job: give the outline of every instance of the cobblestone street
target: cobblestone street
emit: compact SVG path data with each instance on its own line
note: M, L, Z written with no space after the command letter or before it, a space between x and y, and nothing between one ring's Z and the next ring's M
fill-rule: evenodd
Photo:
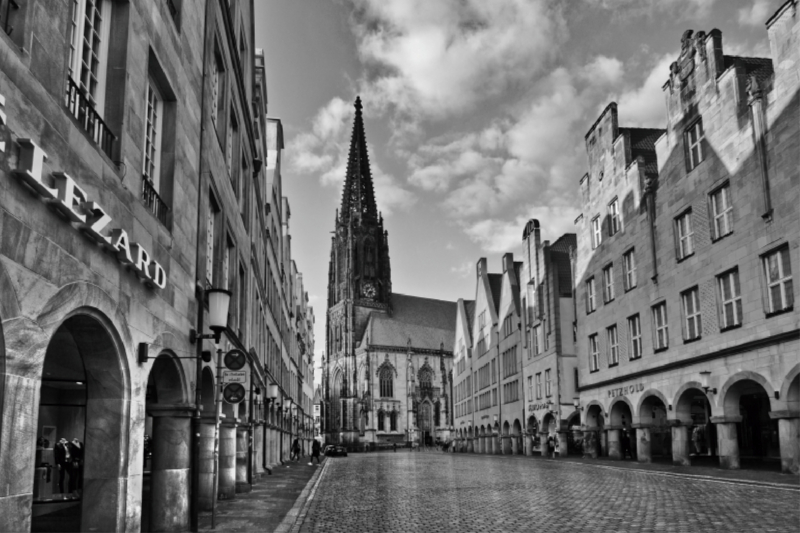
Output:
M301 532L408 531L442 532L447 531L680 531L693 532L796 531L800 518L800 491L788 489L752 486L721 481L696 479L660 473L529 458L433 453L403 453L357 455L329 460L318 483L311 492L304 521L292 530Z

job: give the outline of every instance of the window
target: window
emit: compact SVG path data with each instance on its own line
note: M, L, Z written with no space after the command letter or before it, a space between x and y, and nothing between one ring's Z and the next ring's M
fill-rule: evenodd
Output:
M535 378L536 376L536 399L541 399L542 397L542 388L541 373L536 373Z
M764 256L763 260L765 275L767 286L767 313L775 313L792 309L793 305L793 285L792 281L790 259L788 246L784 246Z
M143 166L142 175L151 182L156 191L159 191L160 165L160 147L162 127L163 105L163 99L155 85L154 81L150 79L147 86L145 132Z
M607 303L613 300L615 296L614 285L613 264L608 264L603 270L603 292L604 302Z
M541 353L541 347L540 343L541 333L541 325L537 325L532 328L533 339L532 342L533 346L534 354L537 355Z
M635 256L635 250L632 248L623 255L624 281L624 289L627 291L637 287L636 263Z
M681 293L684 318L684 340L689 341L701 338L702 327L701 312L699 302L699 289L695 287Z
M247 277L246 272L244 267L240 262L239 266L238 277L238 292L237 296L238 302L238 311L237 326L240 339L244 340L245 328L244 328L247 315L247 305L248 299L246 296L247 283L246 285Z
M214 254L218 224L217 220L219 216L219 209L213 195L209 195L209 210L207 214L206 251L206 278L208 286L213 286L214 260Z
M654 332L654 347L656 351L663 350L668 348L668 328L666 304L667 303L663 302L652 307L653 318L655 331Z
M235 166L235 158L234 154L238 152L239 137L238 126L238 122L234 111L231 110L229 127L227 131L226 152L226 168L233 185L233 190L237 197L239 196L237 177L235 173L237 169Z
M211 120L218 129L220 127L219 122L220 115L224 109L224 95L225 73L224 61L217 42L215 40L215 47L213 71L211 78L211 103L212 105Z
M545 370L545 393L546 397L550 397L552 395L551 390L551 371L552 370L549 369Z
M607 335L608 354L609 360L609 366L616 366L619 362L619 346L617 326L613 325L606 329Z
M638 314L628 317L628 330L630 341L630 360L641 358L642 356L642 342L640 318Z
M382 410L378 412L378 431L385 431L385 415L383 411Z
M741 325L742 321L742 305L738 269L735 269L718 276L718 286L721 305L720 316L721 329L726 329Z
M482 331L485 326L485 311L482 311L479 316L478 319L478 328Z
M397 431L397 412L393 410L390 414L390 430L393 431Z
M685 131L685 138L687 161L687 171L694 169L704 158L704 152L703 148L704 140L704 136L702 120L698 120Z
M731 233L732 231L732 208L730 198L730 187L727 183L709 195L710 197L712 220L711 234L712 240L717 240Z
M596 248L600 245L602 237L601 224L601 220L599 215L592 219L591 223L592 227L591 231L592 243L592 249Z
M675 219L675 226L677 245L677 257L679 261L693 254L694 253L693 242L692 211L688 210Z
M595 279L592 277L586 281L586 296L587 314L595 311L596 307Z
M73 0L71 22L70 27L69 76L79 87L82 93L96 109L103 110L106 64L109 36L111 8L111 0Z
M492 359L491 364L491 375L492 383L496 383L497 381L496 363L495 359Z
M527 397L532 399L533 397L534 399L533 392L534 394L533 383L533 377L528 375L527 380L527 388L528 392Z
M508 315L504 320L503 327L504 337L506 337L512 334L514 330L513 327L513 317L512 315Z
M589 335L589 364L590 372L595 372L599 370L599 350L597 338L597 334Z
M393 397L393 373L392 369L388 366L384 366L380 371L379 378L380 382L379 386L380 390L380 396L389 398Z
M612 236L619 232L621 228L621 222L619 208L619 203L618 198L614 198L608 206L609 220L609 236Z

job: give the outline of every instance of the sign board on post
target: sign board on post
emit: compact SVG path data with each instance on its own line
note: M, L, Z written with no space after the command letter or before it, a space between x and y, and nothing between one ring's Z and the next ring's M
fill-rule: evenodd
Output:
M247 375L246 371L240 371L224 370L222 374L222 380L223 384L234 383L247 383Z

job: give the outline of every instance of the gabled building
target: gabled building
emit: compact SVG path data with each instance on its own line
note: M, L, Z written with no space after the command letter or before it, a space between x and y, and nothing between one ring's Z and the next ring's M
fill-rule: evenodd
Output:
M474 451L474 443L472 439L474 429L472 392L473 388L472 375L472 360L474 344L472 335L475 315L475 301L459 299L457 303L453 376L454 423L456 444L455 449L462 452Z

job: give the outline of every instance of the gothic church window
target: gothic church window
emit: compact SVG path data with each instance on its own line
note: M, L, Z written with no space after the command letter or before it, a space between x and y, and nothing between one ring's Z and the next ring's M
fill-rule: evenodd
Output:
M378 431L385 431L385 415L383 411L379 411L378 414Z
M391 368L385 365L380 372L380 397L393 397L393 373Z

